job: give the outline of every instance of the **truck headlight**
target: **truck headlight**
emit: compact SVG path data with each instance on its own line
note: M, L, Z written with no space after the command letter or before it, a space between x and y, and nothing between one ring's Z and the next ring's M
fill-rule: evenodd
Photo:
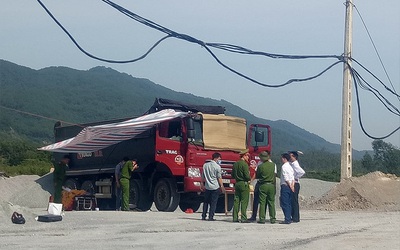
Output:
M201 177L200 169L198 168L189 167L188 170L188 177Z

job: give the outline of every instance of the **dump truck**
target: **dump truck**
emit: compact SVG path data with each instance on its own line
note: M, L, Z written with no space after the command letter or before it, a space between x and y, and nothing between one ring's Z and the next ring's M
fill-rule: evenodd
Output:
M179 207L183 212L190 208L196 212L203 201L203 194L200 189L202 167L204 163L212 160L212 154L216 152L220 153L222 157L221 167L224 186L227 191L228 196L221 195L217 204L217 212L231 211L233 204L233 194L235 181L232 177L232 169L234 162L240 159L239 152L244 149L249 149L251 156L250 165L255 166L259 160L258 155L263 150L271 150L271 131L270 126L263 124L246 124L246 119L225 115L225 108L220 106L192 105L160 98L156 98L153 106L143 115L136 118L97 122L85 124L64 126L61 122L57 122L54 127L55 143L40 149L54 152L54 159L57 163L66 153L71 157L64 185L71 189L81 189L95 195L99 209L115 209L115 196L116 184L114 178L115 166L125 157L138 160L139 168L133 172L130 182L130 206L145 211L152 207L153 203L158 210L168 212L174 211Z

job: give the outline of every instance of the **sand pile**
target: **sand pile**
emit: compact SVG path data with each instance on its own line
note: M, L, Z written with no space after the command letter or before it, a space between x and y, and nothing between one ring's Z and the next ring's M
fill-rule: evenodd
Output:
M46 209L48 204L50 193L52 190L52 174L48 174L42 177L34 175L23 175L9 178L5 177L0 177L0 218L5 216L8 220L14 211L25 214L29 212L32 208L41 208Z
M400 211L400 178L396 177L395 175L387 174L378 171L359 177L353 177L343 181L336 185L325 195L314 203L310 205L310 208L328 210L353 210L357 209L368 210L393 211Z

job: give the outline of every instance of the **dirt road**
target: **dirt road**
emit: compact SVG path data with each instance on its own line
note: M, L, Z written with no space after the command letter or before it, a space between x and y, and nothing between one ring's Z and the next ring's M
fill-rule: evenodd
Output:
M222 214L216 216L217 221L212 222L200 220L200 213L188 214L178 211L170 213L152 211L144 212L88 211L78 211L66 212L62 222L43 223L35 221L35 216L47 213L42 208L35 211L25 211L26 224L22 225L13 224L9 221L2 221L0 225L0 249L126 249L130 248L139 249L305 249L399 249L400 243L400 212L334 211L302 210L302 222L289 225L251 223L251 224L232 223L230 215L226 216ZM278 209L277 219L283 218L282 212Z

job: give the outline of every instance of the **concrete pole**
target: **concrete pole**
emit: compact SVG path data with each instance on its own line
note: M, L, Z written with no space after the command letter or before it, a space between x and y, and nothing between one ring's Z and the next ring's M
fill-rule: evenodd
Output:
M343 81L342 104L342 116L341 139L341 181L348 178L352 176L352 132L351 130L352 120L351 116L352 112L352 80L350 70L351 62L349 59L352 55L352 22L353 0L346 0L345 32L344 43L344 59L345 61L343 71Z

